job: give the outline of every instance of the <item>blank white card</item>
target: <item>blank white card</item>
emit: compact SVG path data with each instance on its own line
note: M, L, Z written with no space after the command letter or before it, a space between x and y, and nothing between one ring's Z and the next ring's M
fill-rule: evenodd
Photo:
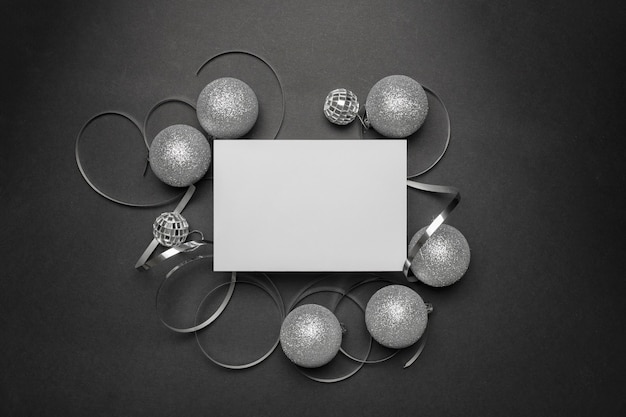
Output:
M214 271L401 271L406 255L406 140L214 140Z

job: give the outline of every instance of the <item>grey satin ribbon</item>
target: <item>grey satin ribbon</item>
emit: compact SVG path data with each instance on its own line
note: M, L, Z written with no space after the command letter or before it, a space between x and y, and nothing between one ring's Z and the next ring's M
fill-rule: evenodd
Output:
M434 96L441 105L444 110L446 121L446 137L443 149L433 163L423 170L417 173L410 174L407 178L414 178L418 176L422 175L431 170L434 166L438 164L445 154L449 146L451 137L451 124L450 120L449 113L445 104L438 94L433 90L423 85L422 86L425 91L429 92L433 96Z
M459 190L454 187L448 186L443 186L426 184L410 180L407 180L407 186L414 189L434 193L448 195L453 198L444 209L430 224L411 250L410 250L403 266L403 273L409 282L416 282L417 278L410 276L410 267L416 255L421 248L432 235L443 223L455 207L459 204L461 196Z
M225 309L231 299L237 280L237 273L232 271L230 282L219 285L218 287L228 285L228 290L220 305L214 313L207 319L200 323L198 323L196 319L194 326L188 327L179 327L171 325L161 316L159 308L159 296L165 284L171 277L174 274L184 266L199 260L213 258L213 255L202 255L182 262L169 271L160 285L157 291L156 298L156 308L158 317L164 326L177 333L191 333L203 329L216 320Z
M126 201L116 198L101 190L88 176L83 166L80 156L80 144L84 133L88 126L96 120L107 115L111 115L124 118L131 122L137 129L142 136L149 151L144 132L138 122L133 117L126 113L112 110L99 113L91 117L81 128L77 136L75 144L75 159L79 170L83 178L90 187L97 193L108 200L121 205L140 208L159 207L170 203L178 199L183 194L180 194L166 200L150 203L137 203Z
M237 370L246 369L258 365L273 353L279 344L280 340L280 332L279 332L274 342L266 352L258 358L250 362L242 364L231 364L219 361L212 356L204 347L203 347L196 330L195 334L197 343L200 349L207 358L215 364L223 368ZM259 281L246 281L243 279L238 280L236 284L246 284L255 286L263 290L271 297L279 312L281 324L285 317L285 310L284 303L279 291L271 279L266 274L262 274L269 283L269 287ZM227 284L225 283L216 287L208 293L198 307L198 315L205 300L209 297L216 291Z
M194 251L202 246L213 243L211 241L203 240L199 241L191 240L170 248L152 259L145 262L142 266L145 270L149 269L162 262L172 257L181 253L185 253ZM147 247L151 248L152 243Z

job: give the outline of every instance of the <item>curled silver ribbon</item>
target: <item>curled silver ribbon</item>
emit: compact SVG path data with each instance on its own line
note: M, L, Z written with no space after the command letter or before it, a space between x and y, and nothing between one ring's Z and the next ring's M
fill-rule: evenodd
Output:
M152 259L149 260L142 265L141 266L146 270L151 268L160 263L181 253L185 253L194 251L199 248L205 245L212 244L212 242L207 240L201 240L199 241L191 240L170 248Z
M407 177L414 178L424 174L429 171L436 166L446 153L450 143L451 135L451 124L450 120L449 113L445 104L439 95L433 90L423 85L422 86L425 91L429 93L434 96L443 108L446 120L446 137L445 141L444 146L438 157L428 167L421 171L417 173L411 174Z
M190 333L195 332L204 328L216 320L225 309L231 299L237 279L237 273L232 271L230 282L218 285L220 286L228 285L228 290L220 305L214 313L207 319L200 323L198 323L196 318L195 326L188 327L177 327L170 324L161 316L159 308L159 296L166 282L179 270L186 265L199 260L213 258L213 255L202 255L182 262L170 270L161 283L156 294L156 309L159 319L166 327L175 332L180 333Z
M452 200L447 205L444 209L431 223L423 234L418 240L414 246L409 252L403 267L403 273L409 282L417 282L416 278L409 275L411 265L416 255L421 248L437 229L441 226L452 211L459 204L461 196L459 190L454 187L425 184L410 180L407 180L407 186L414 189L434 193L452 196Z
M280 338L279 332L274 342L266 352L258 358L250 362L242 364L230 364L223 362L217 360L203 347L198 335L198 330L195 333L197 344L202 352L210 361L219 366L228 369L238 370L250 368L259 364L269 357L275 350L279 344ZM242 279L238 280L236 284L246 284L255 286L265 291L271 297L279 312L281 324L285 317L285 310L283 301L279 291L271 279L265 273L263 275L269 283L269 287L258 281L246 281ZM213 293L223 286L227 285L227 282L216 287L205 296L198 308L197 314L199 314L204 301L210 297Z
M139 123L129 114L119 111L112 110L110 111L105 111L97 114L88 119L81 128L77 136L75 144L75 159L79 170L83 178L90 187L97 193L108 200L121 205L132 207L145 208L162 206L170 203L178 199L182 194L177 195L171 198L161 201L150 203L136 203L119 199L114 197L103 191L89 178L83 166L80 155L80 146L83 135L88 126L96 120L104 116L110 115L124 118L132 123L137 129L142 136L147 148L150 149L146 141L144 132Z

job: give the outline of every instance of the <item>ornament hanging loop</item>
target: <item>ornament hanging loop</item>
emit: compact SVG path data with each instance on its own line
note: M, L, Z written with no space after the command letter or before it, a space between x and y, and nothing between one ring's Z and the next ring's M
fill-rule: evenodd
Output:
M193 230L189 232L188 237L189 238L190 238L192 234L198 234L200 237L200 241L205 241L203 233L199 230Z
M363 129L363 133L365 133L370 127L371 126L368 118L367 117L367 113L364 113L363 117L362 117L358 114L356 115L359 120L361 124Z

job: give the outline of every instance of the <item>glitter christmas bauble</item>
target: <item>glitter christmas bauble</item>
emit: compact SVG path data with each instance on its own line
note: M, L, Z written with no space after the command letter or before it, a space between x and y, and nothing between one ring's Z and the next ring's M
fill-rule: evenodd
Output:
M411 270L418 279L428 285L435 287L441 287L450 285L458 281L467 271L470 261L470 249L467 241L460 231L450 225L442 224L418 251L411 264ZM425 231L425 226L414 235L409 244L409 252Z
M211 160L211 149L209 143L202 133L193 127L181 124L167 127L156 136L150 147L149 154L150 166L157 177L168 185L179 187L186 187L201 179L208 170Z
M301 367L312 368L323 366L329 362L336 356L342 341L342 330L339 322L335 315L325 307L314 304L307 304L296 308L289 313L282 324L280 332L280 343L285 354L292 362Z
M378 290L370 299L366 307L365 315L366 327L373 338L380 344L389 348L399 349L407 347L415 343L422 335L426 329L428 318L428 312L427 307L420 296L414 290L402 285L389 285Z
M242 137L254 126L258 116L258 100L253 90L243 81L229 77L225 77L214 80L201 91L197 101L197 116L200 123L209 135L215 138L232 139Z
M327 119L333 123L339 125L346 125L353 121L357 116L359 109L359 105L357 97L353 92L345 89L334 89L327 95L324 106L324 113Z
M174 212L166 212L157 217L153 225L153 237L162 245L169 247L174 246L184 242L189 234L189 226L187 221L180 213Z
M382 135L392 138L403 138L409 136L417 131L425 121L429 108L427 96L423 88L418 82L407 76L401 75L393 75L384 78L375 84L370 91L366 100L366 107L367 117L372 127Z

